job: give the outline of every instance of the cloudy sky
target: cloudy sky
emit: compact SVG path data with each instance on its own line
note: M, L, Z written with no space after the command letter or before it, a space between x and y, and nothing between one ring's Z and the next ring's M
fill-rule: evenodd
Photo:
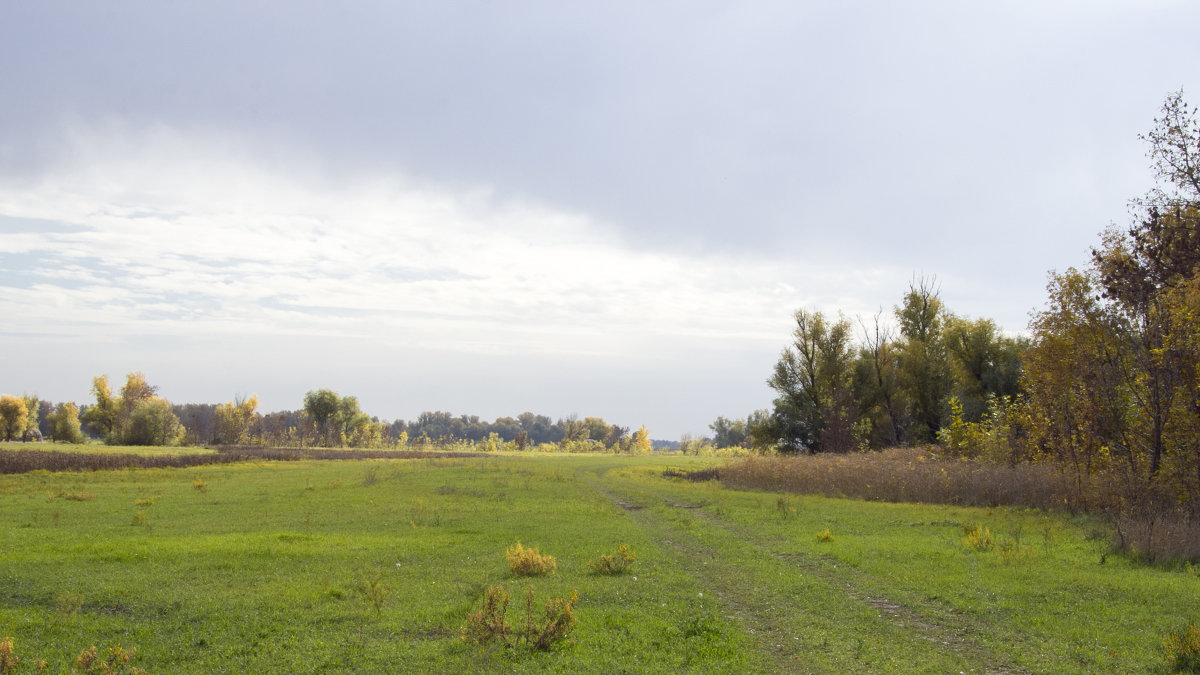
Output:
M1082 264L1103 227L1128 222L1127 202L1154 184L1141 141L1168 91L1200 103L1200 5L1185 1L971 2L195 2L69 2L11 0L0 10L0 392L85 402L92 376L141 370L173 402L221 402L256 392L264 411L299 408L305 391L322 387L358 396L364 410L385 419L412 418L425 409L481 415L596 415L667 438L704 433L715 416L739 417L770 404L766 380L800 307L864 318L892 310L913 277L935 277L950 310L1020 332L1043 301L1047 271Z

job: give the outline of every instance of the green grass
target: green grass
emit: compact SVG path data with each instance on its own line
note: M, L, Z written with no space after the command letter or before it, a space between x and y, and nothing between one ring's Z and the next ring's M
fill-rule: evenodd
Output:
M1165 672L1162 637L1195 616L1200 578L1188 572L1137 566L1113 554L1088 536L1097 523L1029 511L887 504L792 496L781 509L778 496L660 477L664 465L700 467L714 459L584 456L499 457L458 459L264 463L165 469L0 476L0 638L11 635L24 673L41 657L57 672L90 644L136 646L136 664L153 672L960 672ZM545 652L463 642L459 635L469 613L480 608L486 587L502 583L513 597L509 619L523 620L525 588L532 585L538 605L578 590L577 626L569 642ZM514 578L504 550L519 541L557 558L554 574ZM624 544L636 551L636 561L625 575L597 574L588 563ZM988 528L995 544L985 552L967 546L964 523ZM828 528L833 541L817 539Z

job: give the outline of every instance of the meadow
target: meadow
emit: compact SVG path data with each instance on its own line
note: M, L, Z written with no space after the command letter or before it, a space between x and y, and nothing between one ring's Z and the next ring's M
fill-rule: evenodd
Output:
M274 672L1168 672L1162 639L1198 617L1200 578L1192 567L1146 566L1110 552L1109 530L1092 518L1024 508L901 504L723 488L719 482L663 476L714 467L723 460L679 456L494 456L485 457L229 463L191 467L0 475L0 638L11 637L18 671L68 672L88 646L135 648L132 664L151 673ZM547 649L463 639L469 615L481 609L490 586L509 592L508 619L520 627L530 591L537 621L546 602L575 595L575 629ZM518 542L556 558L552 574L516 577L504 552ZM629 569L608 575L589 565L623 546L637 554Z

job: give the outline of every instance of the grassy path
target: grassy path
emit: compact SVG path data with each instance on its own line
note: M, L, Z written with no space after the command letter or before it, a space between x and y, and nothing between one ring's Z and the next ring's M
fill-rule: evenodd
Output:
M867 584L864 575L817 554L780 552L753 529L737 526L698 503L691 503L639 482L606 478L607 466L586 477L586 483L609 498L670 551L675 564L697 579L728 609L730 617L755 638L756 650L772 672L875 672L888 671L1016 673L1020 670L970 637L969 619L953 612L927 606L915 608L881 596Z

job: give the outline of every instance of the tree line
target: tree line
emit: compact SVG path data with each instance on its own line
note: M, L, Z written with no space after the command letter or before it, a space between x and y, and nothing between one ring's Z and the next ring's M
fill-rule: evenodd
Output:
M106 374L93 378L91 393L95 402L78 406L73 401L55 405L32 396L0 396L0 440L49 440L80 444L92 437L113 445L233 445L376 448L415 445L477 444L494 451L503 447L519 450L550 446L571 451L648 452L653 448L645 425L631 434L629 427L612 424L599 417L567 417L556 420L529 412L488 422L475 415L457 415L447 412L423 412L414 420L385 421L362 412L355 396L342 396L326 388L306 392L301 408L261 414L256 395L219 404L172 404L157 395L157 387L150 385L141 372L129 373L121 390L114 392Z
M991 320L959 317L944 307L934 281L915 279L893 311L895 329L884 325L879 314L868 324L803 309L796 312L792 342L784 350L767 383L777 393L770 410L758 411L742 421L720 418L711 425L717 445L745 445L793 453L833 452L937 442L950 454L1003 462L1051 462L1085 476L1103 475L1126 487L1130 500L1200 511L1200 126L1196 112L1177 91L1167 97L1150 133L1143 135L1157 180L1149 194L1131 201L1132 225L1104 230L1087 266L1049 274L1047 306L1033 315L1027 337L1005 335Z

